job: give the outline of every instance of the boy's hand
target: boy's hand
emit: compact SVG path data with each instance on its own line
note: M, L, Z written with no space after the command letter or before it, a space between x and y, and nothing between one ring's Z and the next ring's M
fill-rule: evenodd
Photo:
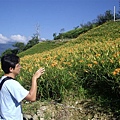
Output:
M45 69L43 68L41 68L37 71L36 72L33 76L33 78L34 78L38 79L43 73L44 75Z

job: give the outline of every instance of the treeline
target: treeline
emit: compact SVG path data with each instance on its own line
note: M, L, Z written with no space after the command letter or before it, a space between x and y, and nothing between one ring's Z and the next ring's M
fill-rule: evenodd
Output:
M69 39L78 37L80 34L84 33L93 28L103 24L104 23L111 20L114 20L114 15L111 10L107 10L102 16L102 14L97 16L97 19L93 20L92 22L88 22L85 24L80 24L80 26L78 26L74 27L74 29L64 33L64 28L61 29L59 34L57 36L57 33L53 33L54 40L63 39ZM115 17L117 18L115 19L120 19L120 14L116 13Z

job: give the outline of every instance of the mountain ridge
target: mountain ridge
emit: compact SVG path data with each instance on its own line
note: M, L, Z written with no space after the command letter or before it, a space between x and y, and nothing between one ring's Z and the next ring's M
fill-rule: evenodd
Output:
M13 46L14 42L10 42L5 44L1 43L0 44L0 56L5 50L9 49L13 49L14 47Z

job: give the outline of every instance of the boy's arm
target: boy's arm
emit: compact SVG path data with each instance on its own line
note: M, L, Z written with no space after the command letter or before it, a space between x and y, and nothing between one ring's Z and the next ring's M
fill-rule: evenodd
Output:
M37 88L37 79L43 74L44 74L45 69L44 68L41 68L33 75L32 79L32 83L31 88L28 95L25 97L25 100L30 101L35 101L36 100Z

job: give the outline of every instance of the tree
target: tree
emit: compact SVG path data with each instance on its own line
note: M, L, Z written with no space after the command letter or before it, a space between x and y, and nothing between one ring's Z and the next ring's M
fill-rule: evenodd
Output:
M113 20L114 17L110 10L107 10L104 15L99 15L97 18L97 24L100 25L106 22L107 21Z
M24 50L25 46L25 44L21 42L16 42L13 46L14 48L15 46L18 51L18 53L22 52Z
M116 19L120 19L120 12L115 14L116 18Z
M26 50L35 45L39 43L39 39L37 35L35 33L31 40L30 39L24 49L25 50Z
M78 26L74 27L75 30L80 27Z
M2 54L1 56L4 56L6 54L12 54L12 49L8 48L10 49L5 50Z
M99 15L97 18L97 24L100 25L106 22L105 17L104 15Z
M55 41L57 34L57 33L53 33L53 37Z
M60 33L64 33L65 29L63 27L60 31Z
M114 17L110 10L109 10L105 12L105 19L106 21L113 20Z

